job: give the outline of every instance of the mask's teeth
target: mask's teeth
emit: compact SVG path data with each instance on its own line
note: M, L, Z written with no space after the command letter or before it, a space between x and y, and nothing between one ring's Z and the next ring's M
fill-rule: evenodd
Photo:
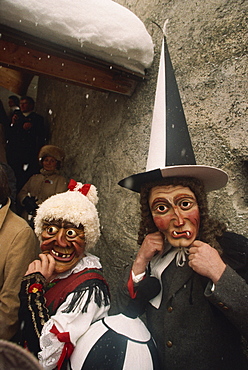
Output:
M71 256L71 254L60 254L60 253L53 250L51 250L52 254L58 257L65 258L70 258Z
M190 232L188 231L187 230L186 234L189 238L190 235Z

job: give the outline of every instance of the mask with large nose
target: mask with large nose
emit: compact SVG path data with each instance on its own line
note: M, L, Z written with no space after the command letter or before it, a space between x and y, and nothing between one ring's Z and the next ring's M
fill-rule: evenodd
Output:
M86 246L84 229L82 225L76 226L73 224L66 221L57 220L53 220L48 222L44 221L42 234L41 235L42 242L40 247L42 251L42 253L49 254L55 259L55 272L60 273L64 272L74 267L81 258L85 256L85 246Z
M186 247L190 246L197 236L199 230L200 220L200 215L198 205L194 194L188 187L168 185L164 186L157 186L151 189L149 197L149 204L154 222L158 229L163 233L169 244L175 247Z

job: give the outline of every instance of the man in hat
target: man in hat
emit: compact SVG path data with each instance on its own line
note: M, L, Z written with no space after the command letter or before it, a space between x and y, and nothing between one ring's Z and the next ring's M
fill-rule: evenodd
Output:
M209 217L206 195L202 181L196 178L175 176L166 178L156 182L144 184L141 189L141 224L139 234L140 249L122 287L120 304L125 306L125 297L135 297L135 292L140 281L151 274L161 281L161 290L159 295L150 301L146 311L148 327L157 343L160 356L161 365L162 369L232 369L236 368L247 369L248 363L242 352L241 335L248 337L248 262L248 242L246 238L236 234L225 231L225 225Z
M123 307L130 297L135 297L140 281L150 275L159 279L161 286L160 294L150 300L146 310L147 325L157 343L162 369L175 370L205 370L248 369L248 362L242 350L242 336L248 338L248 240L243 236L226 231L225 225L209 217L206 193L224 187L228 178L226 173L218 168L196 164L178 89L172 67L167 46L163 39L149 150L146 172L130 176L118 182L122 186L140 193L141 213L141 220L138 243L140 248L135 259L122 284L118 304Z
M42 203L38 209L35 221L35 232L41 242L41 249L40 260L36 260L31 263L23 279L20 294L21 306L19 314L22 331L22 344L28 347L31 352L37 354L44 369L61 368L73 351L79 337L83 335L92 323L106 316L109 309L109 294L107 284L103 277L99 259L87 251L95 246L100 234L98 214L95 206L98 200L96 189L94 185L77 183L72 179L69 184L69 191L54 195Z

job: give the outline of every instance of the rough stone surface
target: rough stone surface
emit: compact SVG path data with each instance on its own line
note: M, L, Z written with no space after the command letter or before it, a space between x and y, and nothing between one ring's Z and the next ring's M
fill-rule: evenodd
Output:
M84 182L92 182L98 187L100 201L98 207L101 219L102 235L95 251L101 258L114 300L116 286L124 266L133 259L138 247L136 243L139 220L139 208L138 195L118 186L117 182L122 178L145 169L149 142L150 131L162 37L160 28L168 18L166 32L168 45L178 84L198 164L214 165L227 171L231 179L226 188L210 194L209 199L212 215L226 222L229 229L248 236L247 222L248 218L248 198L247 97L247 8L248 2L240 0L189 1L175 0L119 0L118 2L131 10L143 21L152 37L155 48L155 58L152 66L147 72L148 79L139 85L132 97L95 91L40 77L37 100L38 111L45 116L51 131L51 143L63 146L67 155L64 168L65 176Z

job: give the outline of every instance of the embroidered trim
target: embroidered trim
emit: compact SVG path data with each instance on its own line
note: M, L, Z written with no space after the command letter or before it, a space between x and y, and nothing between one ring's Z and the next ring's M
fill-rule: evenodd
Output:
M41 284L35 283L31 285L30 285L28 289L28 293L33 293L42 292L43 288L43 286Z
M46 307L40 302L43 297L43 293L45 278L39 273L34 273L24 277L23 280L26 284L25 291L27 295L27 307L31 314L34 331L39 339L41 332L41 328L39 328L39 323L42 327L49 317L48 316L48 311ZM32 283L34 279L37 283ZM37 290L35 293L33 289Z

